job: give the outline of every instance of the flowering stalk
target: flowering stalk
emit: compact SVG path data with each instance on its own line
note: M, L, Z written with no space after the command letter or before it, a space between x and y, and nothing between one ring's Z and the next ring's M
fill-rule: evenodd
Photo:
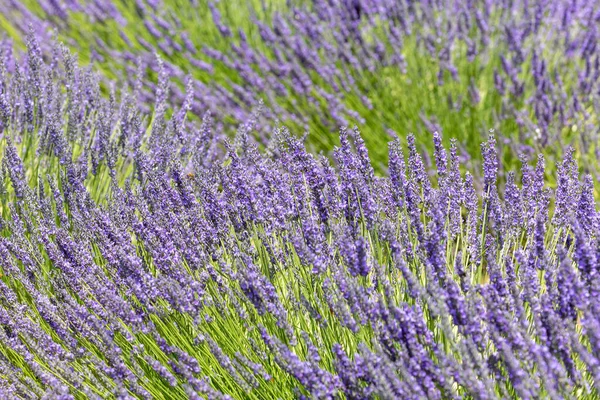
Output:
M207 114L200 129L186 118L187 106L169 114L169 79L160 78L153 115L145 115L134 92L114 90L106 99L100 94L98 77L76 65L67 51L56 65L46 63L32 41L27 59L4 77L3 92L12 108L3 123L1 182L2 214L0 225L0 390L3 397L122 398L369 398L489 398L598 397L600 343L600 269L597 213L593 177L585 175L581 181L569 150L556 178L560 185L554 199L547 191L543 157L534 169L525 162L519 177L513 171L504 188L499 182L498 145L493 137L482 145L483 172L464 173L455 141L447 153L440 134L434 134L436 178L431 175L412 135L407 140L407 159L400 138L390 144L389 177L376 175L359 130L342 130L334 161L313 155L287 129L278 129L263 149L251 134L256 118L243 124L232 143Z

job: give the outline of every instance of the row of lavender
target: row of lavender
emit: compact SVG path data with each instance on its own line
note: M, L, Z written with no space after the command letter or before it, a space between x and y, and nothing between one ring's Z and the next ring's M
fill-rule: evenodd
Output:
M249 119L259 99L265 102L265 130L269 131L275 118L299 128L320 132L310 139L329 149L334 141L326 133L351 123L362 124L368 133L367 142L376 153L378 167L388 132L445 130L472 140L476 130L494 127L516 154L525 151L531 154L545 146L573 142L581 154L594 153L597 144L596 113L598 101L599 60L597 55L598 31L598 1L444 1L418 2L378 0L319 1L267 11L250 7L241 17L225 16L220 11L236 9L225 5L192 1L187 8L170 1L125 2L117 5L110 1L39 1L37 14L21 3L7 0L4 7L24 32L32 21L43 36L52 27L69 38L69 45L85 51L112 72L125 70L122 79L133 79L138 65L158 71L155 53L161 54L168 74L195 89L190 106L197 114L210 110L219 120L236 125ZM143 97L146 101L153 99L157 83L145 81ZM109 28L78 42L76 37L109 23ZM175 87L170 101L183 104L185 93Z
M161 68L153 115L146 115L140 110L139 85L102 97L95 73L78 67L71 52L59 46L45 63L38 42L30 35L27 55L22 64L6 53L0 59L0 119L3 133L0 256L0 389L4 398L292 398L463 398L595 398L600 377L600 247L592 177L581 179L571 149L559 167L555 193L545 186L543 157L532 168L525 160L518 175L510 173L503 188L496 182L500 170L494 137L482 144L483 181L462 173L455 142L448 152L434 134L436 175L428 175L412 135L408 137L406 159L399 139L389 144L389 177L376 177L359 132L342 130L334 161L308 153L302 142L282 128L275 128L267 147L261 151L251 136L258 113L240 126L233 142L214 131L208 113L198 131L186 118L192 96L168 117L169 81Z

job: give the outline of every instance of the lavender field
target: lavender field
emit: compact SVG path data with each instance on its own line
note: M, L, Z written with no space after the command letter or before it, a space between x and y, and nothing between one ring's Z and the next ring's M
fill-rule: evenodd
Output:
M367 0L256 0L209 2L198 0L0 0L0 399L600 399L600 217L596 203L600 173L600 1L552 0L453 1Z

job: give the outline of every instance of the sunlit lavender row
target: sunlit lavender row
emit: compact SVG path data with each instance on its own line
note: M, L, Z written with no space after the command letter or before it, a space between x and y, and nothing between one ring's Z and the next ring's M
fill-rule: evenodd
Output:
M434 153L422 155L413 136L389 142L388 175L376 175L359 129L342 129L332 159L307 152L302 139L275 123L265 146L257 144L253 135L260 107L234 133L220 131L207 112L199 125L188 121L193 96L188 93L182 107L171 107L167 72L160 68L152 114L146 114L140 84L116 86L104 97L97 74L79 66L67 47L55 46L46 62L33 33L22 61L6 52L0 59L0 119L2 130L0 272L0 398L238 399L313 398L383 399L510 398L597 398L600 375L600 246L593 177L580 175L573 148L566 148L564 160L556 167L556 188L547 188L544 158L523 159L520 171L504 171L493 135L481 144L482 171L464 171L455 141L445 149L439 134L432 132ZM434 171L427 168L426 158L433 159ZM498 183L501 171L507 183Z
M394 135L415 132L417 145L430 147L430 132L437 131L457 139L461 157L473 157L480 161L476 144L486 139L481 133L493 127L501 145L507 147L512 167L517 166L520 152L532 157L539 151L551 158L551 168L562 159L562 149L572 144L582 160L598 158L599 59L597 53L599 32L598 1L546 0L471 1L467 0L413 2L389 0L297 1L284 2L279 0L229 2L161 0L113 1L26 1L2 0L0 5L10 22L11 31L26 33L31 25L39 37L57 36L112 78L133 83L140 66L151 70L139 91L145 107L151 107L157 83L153 78L162 67L179 83L171 92L171 104L182 104L186 100L185 84L195 89L189 105L196 115L210 110L219 122L233 128L251 118L257 103L262 100L265 105L257 130L262 134L271 130L276 119L301 132L310 131L309 149L330 151L338 137L330 134L341 126L359 124L377 171L386 169L386 144ZM161 54L164 66L159 67L155 53Z

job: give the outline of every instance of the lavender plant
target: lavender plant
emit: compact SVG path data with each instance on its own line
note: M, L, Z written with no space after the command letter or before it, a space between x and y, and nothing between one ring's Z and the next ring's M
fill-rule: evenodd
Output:
M267 138L276 118L297 132L310 131L308 149L330 151L338 139L330 133L340 126L359 125L377 170L384 172L387 158L386 143L399 133L416 132L416 147L432 149L431 131L443 132L446 138L456 137L460 158L474 157L473 172L480 167L477 145L486 138L480 133L494 127L503 161L513 168L519 166L518 154L545 153L550 169L562 159L561 149L572 145L580 161L597 159L597 110L598 62L596 54L598 25L596 1L451 1L413 2L377 0L294 2L267 1L238 3L194 1L33 1L17 2L6 0L0 3L8 20L2 24L18 41L32 22L38 34L48 37L50 30L82 55L83 62L93 61L109 78L132 82L140 65L151 72L140 89L145 102L154 103L159 68L165 68L179 84L171 90L170 104L183 104L186 83L195 89L190 107L198 116L210 109L213 116L229 130L250 119L258 100L264 101L263 119L258 121L257 131ZM164 59L162 67L156 62L156 52ZM592 174L596 175L594 164L585 162Z
M0 279L0 390L4 398L354 398L598 398L600 329L598 214L594 198L594 180L589 174L581 177L573 149L567 149L558 170L556 191L547 188L544 157L531 167L529 159L501 185L498 145L493 134L481 145L482 173L464 172L456 140L446 149L439 134L433 133L435 171L430 171L414 137L390 141L388 176L376 175L359 129L341 129L333 160L308 152L304 142L276 123L264 148L254 138L258 112L242 124L233 135L214 126L209 112L199 125L187 119L193 96L188 92L182 107L169 107L169 79L161 66L151 114L146 113L139 85L114 87L105 98L100 91L100 79L90 68L81 68L67 47L55 47L47 61L33 33L27 40L27 54L22 61L6 50L0 58L0 121L2 125Z

